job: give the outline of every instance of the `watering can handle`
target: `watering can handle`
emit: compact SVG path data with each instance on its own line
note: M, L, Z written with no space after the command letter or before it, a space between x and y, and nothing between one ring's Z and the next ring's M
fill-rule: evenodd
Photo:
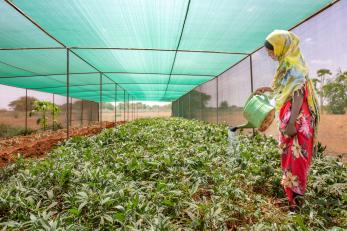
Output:
M246 101L246 105L250 99L254 96L256 95L263 96L266 101L270 104L269 98L267 96L266 92L272 92L272 89L270 88L264 91L265 92L258 94L254 94L257 92L252 92L251 94Z

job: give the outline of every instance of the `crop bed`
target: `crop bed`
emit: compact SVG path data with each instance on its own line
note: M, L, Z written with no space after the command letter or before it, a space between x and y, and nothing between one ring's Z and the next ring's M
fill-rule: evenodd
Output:
M29 135L17 136L8 138L4 138L0 139L0 168L8 164L14 160L17 156L19 154L26 158L36 158L44 156L46 154L62 141L66 139L66 129L61 129L54 131L48 131L33 133ZM101 128L100 123L95 123L95 124L83 127L76 127L70 128L70 137L79 136L87 136L94 135L101 132L102 128L110 128L115 126L115 123L111 122L103 122L102 126ZM125 122L117 122L117 124L122 124Z
M309 187L301 210L296 213L289 213L280 183L281 173L279 164L280 154L275 140L260 135L239 137L239 144L232 149L228 148L226 126L208 124L203 122L174 118L168 119L142 119L109 129L92 137L76 137L55 149L44 159L39 161L20 159L0 171L0 226L5 229L38 230L221 230L321 230L347 227L347 182L347 169L338 158L324 157L321 152L314 158L309 181Z

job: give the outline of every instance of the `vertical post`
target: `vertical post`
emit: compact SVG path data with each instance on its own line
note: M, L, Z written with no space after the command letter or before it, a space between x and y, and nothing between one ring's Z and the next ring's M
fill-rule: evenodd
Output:
M131 120L133 120L133 97L131 97L130 105L131 109Z
M84 105L83 104L84 100L82 100L81 103L81 127L83 127L83 115Z
M117 115L117 108L116 110L117 106L117 103L116 105L117 101L117 84L115 84L115 100L114 111L115 115L114 119L115 125L116 127L117 117L116 119Z
M252 55L249 55L250 61L250 73L251 87L251 92L252 94L254 90L253 81L253 66L252 59ZM255 130L253 127L252 131L253 129L253 135L255 134Z
M252 94L254 90L253 85L253 68L252 59L252 55L249 55L250 59L250 72L251 86L251 92Z
M103 123L102 118L102 75L100 72L100 100L99 105L101 106L99 106L100 122L100 126L102 129L102 121Z
M180 117L180 97L178 100L178 117Z
M72 108L73 101L71 96L70 98L70 127L72 127L72 112L73 106Z
M130 94L128 97L129 102L128 100L128 104L129 108L128 107L129 113L129 119L131 122L132 119L131 110L132 112L131 108L132 110L131 99Z
M190 103L191 105L191 100L190 93L188 93L188 119L191 119L191 106Z
M135 117L135 113L134 115L135 109L134 99L132 96L132 118L134 121Z
M218 108L219 101L218 86L218 76L216 79L216 118L217 116L216 121L218 125L219 121L219 117L218 119L219 115Z
M123 109L124 113L123 114L123 120L126 121L125 110L126 112L125 104L125 100L126 94L125 96L125 91L124 89L124 94L123 103L124 101Z
M67 48L67 76L66 74L67 80L66 78L67 88L66 96L67 102L66 113L66 117L67 133L67 139L71 138L70 137L70 129L69 118L70 114L69 101L69 89L70 85L69 80L69 71L70 73L69 64L70 60L69 55L69 48Z
M100 108L99 110L100 106L100 103L98 103L97 106L97 120L100 124Z
M27 94L28 90L26 88L26 92L25 103L26 101L25 106L25 132L26 136L28 132L28 95L27 97L28 93Z
M52 121L53 119L52 128L54 132L55 129L55 114L53 111L52 116ZM55 107L55 94L53 94L53 104Z
M203 120L204 120L203 117L203 105L204 105L202 100L203 96L202 98L202 93L199 92L200 96L200 119Z
M130 109L129 98L129 94L127 94L127 121L129 121L130 117L129 112L130 114Z
M90 124L90 122L93 122L93 106L94 102L89 102L90 106L90 120L88 121L89 123L87 124Z

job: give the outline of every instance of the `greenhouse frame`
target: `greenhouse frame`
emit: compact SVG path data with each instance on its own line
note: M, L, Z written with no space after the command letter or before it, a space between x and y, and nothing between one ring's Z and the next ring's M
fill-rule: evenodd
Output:
M240 110L251 92L258 87L270 84L276 66L265 55L263 44L265 36L275 29L291 30L303 36L303 42L309 39L302 28L309 27L312 21L333 18L334 12L341 12L346 9L346 2L326 0L318 1L242 1L183 0L166 2L160 1L104 1L102 5L97 1L82 2L76 1L43 1L5 0L0 2L1 15L0 20L0 84L25 89L26 99L32 90L51 94L53 103L56 98L66 99L65 126L69 138L69 128L75 121L89 120L103 122L103 102L123 102L125 106L119 120L135 119L138 109L134 103L130 106L130 101L136 102L153 101L172 102L172 116L204 120L209 122L235 124L243 122L244 118L234 117L232 112ZM83 102L76 108L72 108L73 102L79 100ZM337 23L338 29L345 27L343 20ZM25 110L25 123L27 128L28 110ZM73 120L73 110L81 116ZM119 112L115 111L113 120L117 122L117 116ZM304 55L312 51L304 48Z
M347 0L65 0L0 0L0 230L161 230L188 230L346 230L347 225L347 75ZM276 91L268 97L266 91Z

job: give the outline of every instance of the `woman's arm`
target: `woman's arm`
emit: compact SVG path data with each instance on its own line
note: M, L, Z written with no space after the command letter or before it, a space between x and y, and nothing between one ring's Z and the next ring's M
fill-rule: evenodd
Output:
M291 115L290 119L287 126L285 130L285 134L289 136L294 136L297 132L295 126L296 118L297 120L303 101L303 92L301 91L296 91L294 94L292 102Z
M261 87L257 89L254 93L256 95L263 94L265 92L273 92L272 88L268 87Z

